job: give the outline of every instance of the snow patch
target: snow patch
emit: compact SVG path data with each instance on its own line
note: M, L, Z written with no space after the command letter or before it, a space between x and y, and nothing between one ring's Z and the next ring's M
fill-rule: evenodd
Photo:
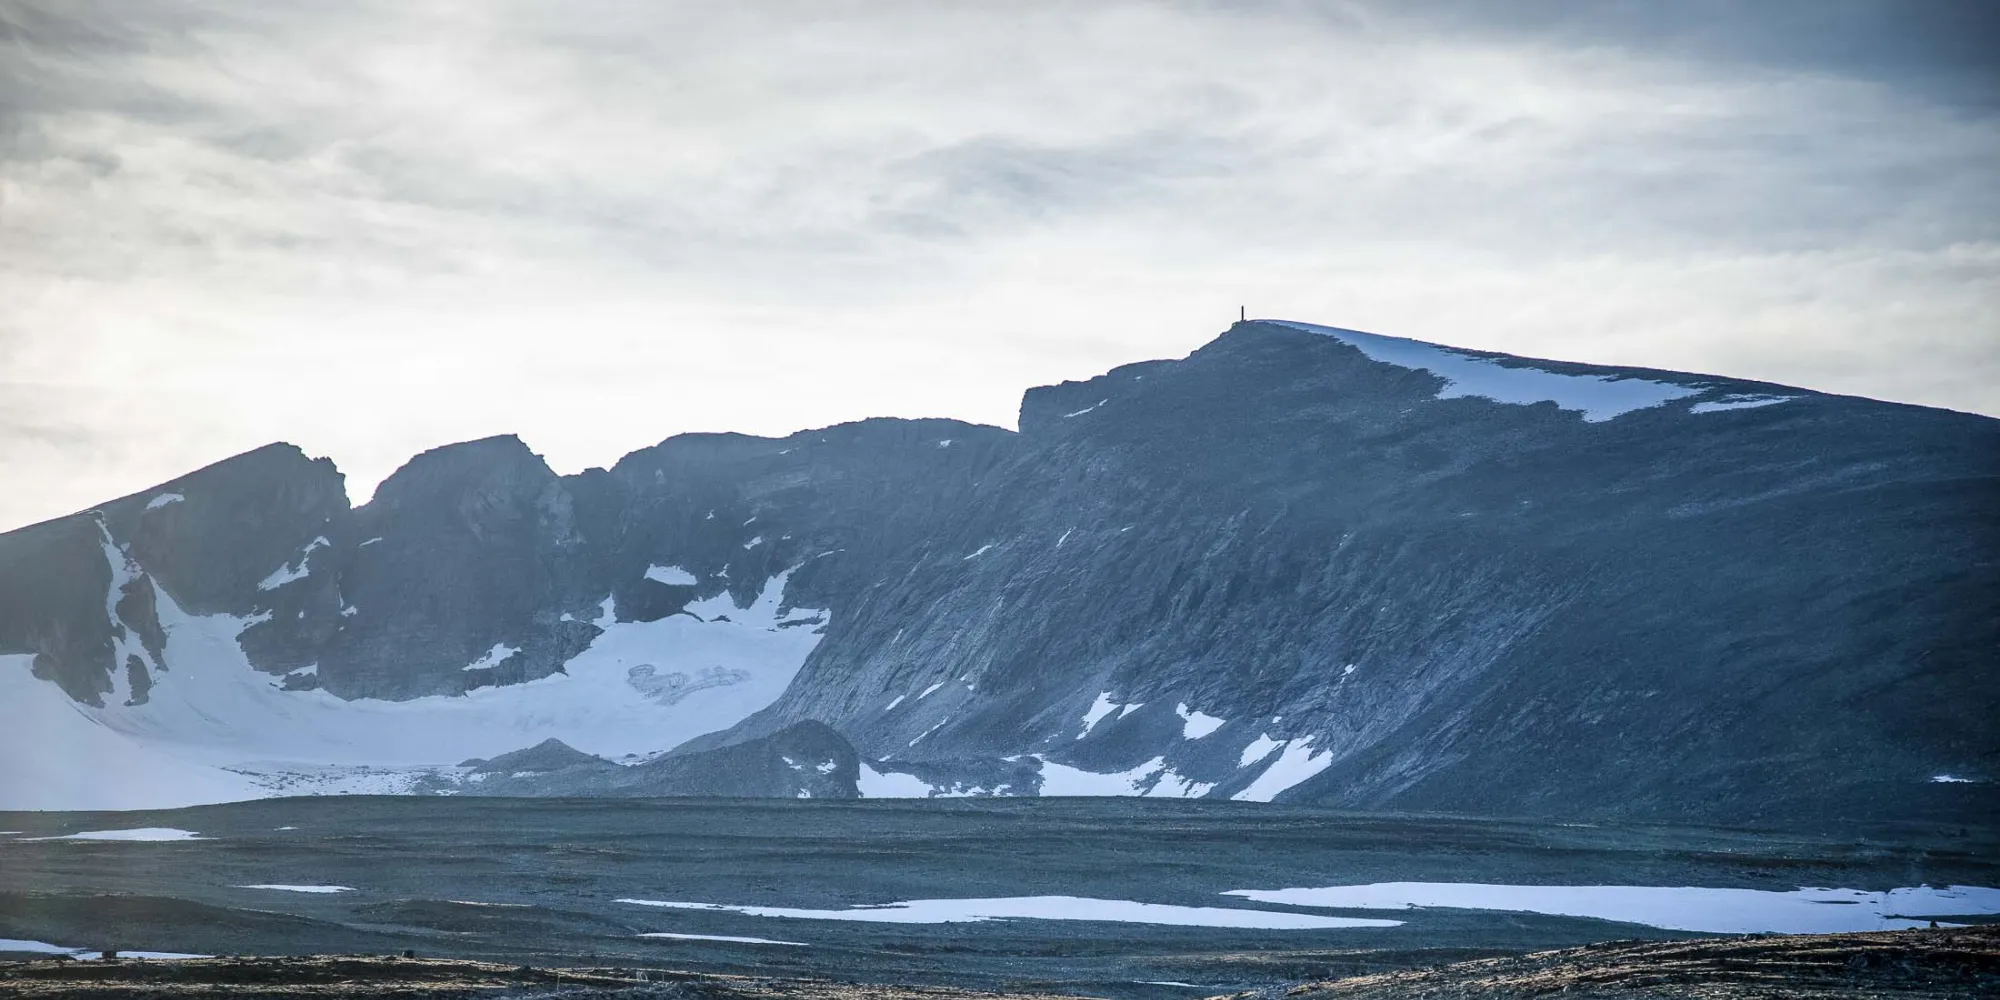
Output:
M1697 394L1701 389L1631 377L1563 374L1529 366L1513 367L1468 352L1412 340L1293 321L1259 320L1263 322L1327 336L1354 347L1373 361L1432 372L1446 380L1434 398L1477 397L1519 406L1552 401L1561 409L1581 412L1585 422L1602 422L1636 410L1659 406L1670 400Z
M937 924L1011 919L1110 922L1156 925L1282 930L1349 928L1382 928L1400 926L1402 921L1328 916L1250 909L1186 906L1066 896L914 900L841 909L813 909L652 900L628 898L618 899L619 903L648 907L735 913L761 917L905 924Z
M884 713L892 711L906 699L907 695L900 694L887 704L883 710Z
M1103 399L1090 406L1080 410L1064 414L1062 418L1066 419L1081 416L1093 411L1106 404L1109 399Z
M177 842L209 839L195 832L174 828L150 827L120 830L88 831L59 836L24 838L24 842L31 841L159 842Z
M356 891L351 887L336 885L254 884L237 886L235 888L313 894L331 894Z
M303 578L309 574L309 561L314 551L331 544L326 537L320 536L307 545L300 557L296 566L282 565L258 583L258 589L268 591Z
M668 566L655 564L649 566L644 575L645 579L669 585L682 586L693 586L699 583L694 575L678 565Z
M497 643L481 657L461 668L462 671L468 671L493 668L520 651L520 647L512 646L502 643Z
M1949 774L1939 774L1930 778L1931 783L1976 783L1976 779L1962 777Z
M805 943L749 937L711 935L660 932L640 933L638 937L646 939L658 939L718 942L805 947Z
M1205 795L1214 786L1183 778L1165 766L1164 758L1156 757L1123 772L1099 773L1051 762L1036 754L1041 766L1041 797L1104 797L1127 796L1193 798Z
M939 689L943 686L943 682L939 682L933 684L926 688L917 696L918 700L922 700Z
M1689 407L1689 412L1694 414L1761 407L1791 400L1799 397L1789 396L1759 395L1729 395L1715 400L1696 403Z
M18 939L0 939L0 952L64 955L76 960L95 961L103 958L100 952L51 944L39 941ZM213 956L198 954L125 950L121 949L118 953L121 958L160 960L175 960L208 958Z
M899 772L878 772L863 761L859 767L857 786L861 798L928 798L931 794L931 786L915 776Z
M1266 734L1260 734L1258 738L1243 749L1239 763L1239 768L1247 767L1266 758L1274 751L1285 744L1273 740Z
M1183 739L1196 740L1208 736L1225 724L1227 720L1207 715L1197 710L1191 710L1184 702L1176 706L1176 714L1184 720L1183 731Z
M183 494L176 492L159 494L153 498L146 504L144 509L148 511L154 510L175 503L182 502L186 499Z
M989 543L980 547L969 555L962 557L962 561L968 561L982 555L993 548L993 544Z
M1100 721L1120 706L1105 692L1100 694L1083 716L1083 731L1077 735L1076 739L1081 739L1088 735Z
M1426 907L1520 912L1599 919L1673 930L1712 933L1830 933L1907 929L1926 926L1932 917L2000 914L2000 889L1964 886L1900 888L1882 892L1834 888L1801 888L1790 891L1726 888L1623 886L1546 886L1406 882L1271 890L1233 890L1224 894L1274 904L1347 909L1404 909Z
M1333 756L1325 751L1312 750L1310 739L1287 741L1277 760L1268 765L1253 783L1231 797L1236 801L1270 802L1277 795L1323 771L1333 763Z

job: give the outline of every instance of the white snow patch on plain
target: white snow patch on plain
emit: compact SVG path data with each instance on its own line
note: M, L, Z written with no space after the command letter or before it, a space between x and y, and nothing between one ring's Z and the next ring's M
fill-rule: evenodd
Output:
M1962 777L1949 774L1939 774L1930 778L1931 783L1975 783L1975 779Z
M1267 903L1350 909L1402 909L1428 907L1487 910L1589 918L1637 924L1664 929L1712 933L1830 933L1905 929L1926 926L1932 917L2000 914L2000 889L1968 886L1900 888L1882 892L1837 888L1801 888L1789 891L1727 888L1618 886L1540 886L1405 882L1333 887L1230 891L1224 894Z
M962 561L968 561L982 555L993 548L993 544L989 543L982 546L969 555L962 557Z
M1329 752L1312 750L1310 739L1286 741L1278 759L1269 764L1252 784L1237 793L1231 799L1242 801L1270 802L1278 794L1312 777L1332 764L1334 759Z
M1282 930L1346 928L1380 928L1400 926L1402 921L1327 916L1249 909L1186 906L1067 896L916 900L839 909L813 909L649 900L626 898L616 902L651 907L736 913L761 917L908 924L930 924L1015 919L1110 922L1163 925Z
M1080 410L1064 414L1063 419L1072 418L1083 415L1093 411L1107 403L1109 399L1103 399L1090 406Z
M950 447L953 442L953 439L942 439L937 443L937 447L941 449Z
M1689 408L1690 413L1703 413L1760 407L1788 401L1797 398L1792 396L1756 395L1736 395L1723 397L1716 400L1696 403Z
M256 884L235 886L236 888L314 894L331 894L356 891L352 887L337 885Z
M92 961L101 960L101 952L78 948L71 948L39 941L18 939L0 939L0 952L65 955L78 960ZM123 950L117 953L123 958L162 960L195 959L213 957L208 955L181 953Z
M309 562L312 555L317 549L331 544L323 535L308 544L299 558L297 566L282 565L258 584L258 589L269 591L303 578L309 574Z
M1285 744L1271 739L1267 734L1260 734L1258 738L1243 749L1239 763L1239 767L1247 767L1266 758L1274 751Z
M1630 377L1563 374L1532 367L1509 367L1490 359L1429 343L1293 321L1261 320L1270 323L1328 336L1354 347L1374 361L1428 371L1446 380L1435 398L1478 397L1502 403L1525 405L1552 401L1561 409L1581 412L1585 422L1602 422L1632 411L1654 407L1675 399L1699 393L1700 389Z
M694 575L678 565L664 566L655 564L649 566L643 578L664 584L680 586L693 586L699 583Z
M462 672L483 669L491 669L520 651L520 648L502 643L497 643L479 658L461 668Z
M1194 740L1203 738L1211 734L1225 724L1226 720L1205 714L1197 710L1191 710L1184 702L1176 706L1176 713L1184 720L1183 731L1183 739Z
M1076 739L1081 739L1089 734L1100 721L1120 706L1112 699L1109 692L1099 694L1092 706L1088 709L1083 717L1083 731L1077 735Z
M928 798L932 790L930 785L912 775L899 772L877 772L863 761L859 767L857 786L861 798Z
M183 494L176 492L158 494L146 504L144 509L150 511L178 502L182 502L186 499Z
M59 836L25 838L34 841L87 841L110 842L176 842L208 839L195 832L174 828L150 827L119 830L89 831Z
M661 932L640 933L639 938L700 941L807 947L805 943L750 937L711 935Z

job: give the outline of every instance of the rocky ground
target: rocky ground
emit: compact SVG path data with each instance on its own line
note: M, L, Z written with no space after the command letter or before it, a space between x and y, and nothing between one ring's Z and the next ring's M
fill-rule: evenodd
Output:
M2000 925L1969 928L1827 935L1759 935L1677 942L1615 941L1578 948L1451 964L1435 968L1365 976L1241 994L1242 999L1288 997L1303 1000L1375 1000L1379 998L1520 998L1559 995L1566 998L1624 997L1793 998L1800 1000L1853 997L1952 998L2000 995Z
M947 988L858 985L816 980L765 979L616 968L556 969L457 960L319 956L315 957L78 962L45 960L0 967L0 996L69 998L240 997L368 997L447 998L484 996L570 998L580 1000L603 996L700 1000L887 1000L922 997L931 1000L1002 996Z
M1672 942L1624 941L1239 993L1238 1000L1372 1000L1376 998L1676 997L1817 999L1843 997L1951 998L2000 995L2000 926L1831 935L1759 935ZM86 1000L161 997L401 997L670 998L693 1000L952 1000L985 997L1035 997L1049 994L975 992L945 987L854 984L815 979L776 979L614 968L554 969L467 961L358 957L79 961L52 959L0 966L0 996Z

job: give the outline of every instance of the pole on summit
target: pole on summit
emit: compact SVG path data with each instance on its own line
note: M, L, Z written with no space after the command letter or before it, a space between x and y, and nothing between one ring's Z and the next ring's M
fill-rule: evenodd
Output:
M1247 322L1247 306L1243 306L1239 305L1239 322Z

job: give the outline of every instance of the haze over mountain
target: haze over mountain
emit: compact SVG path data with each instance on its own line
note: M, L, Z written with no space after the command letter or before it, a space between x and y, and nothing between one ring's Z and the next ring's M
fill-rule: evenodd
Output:
M2000 420L1722 377L1529 360L1306 324L1243 322L1183 360L1144 362L1026 393L1017 432L947 420L872 419L778 438L684 434L576 476L560 476L511 436L450 445L418 455L354 508L333 463L273 444L85 512L0 535L0 711L6 722L0 808L167 805L301 791L804 795L1059 794L1165 795L1566 818L1619 817L1778 825L1991 816L2000 639Z

